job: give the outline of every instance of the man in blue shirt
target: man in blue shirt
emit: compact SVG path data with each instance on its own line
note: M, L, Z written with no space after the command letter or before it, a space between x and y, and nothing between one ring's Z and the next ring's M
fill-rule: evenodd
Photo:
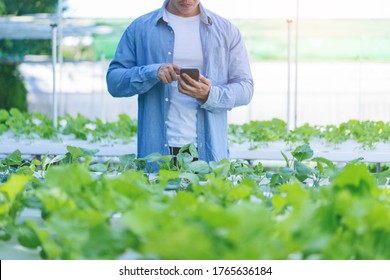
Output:
M227 20L204 8L199 0L165 0L162 8L151 12L134 20L124 33L118 45L115 56L110 64L107 74L107 83L110 94L115 97L126 97L138 95L138 157L144 157L152 153L170 154L186 144L192 143L197 147L199 159L209 162L229 158L227 111L235 107L249 104L253 94L253 81L247 53L239 30ZM198 68L200 72L199 80L192 79L187 75L180 77L179 72L182 67Z

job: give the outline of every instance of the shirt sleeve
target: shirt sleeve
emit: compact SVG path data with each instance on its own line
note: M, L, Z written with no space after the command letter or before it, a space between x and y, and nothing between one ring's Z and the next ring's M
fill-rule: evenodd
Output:
M108 90L113 97L125 97L148 92L151 88L159 82L157 74L159 68L162 64L154 64L139 66L137 66L135 38L134 33L135 28L131 24L122 36L122 37L118 45L114 58L110 64L107 73L106 78Z
M252 98L254 89L253 80L251 72L248 54L240 33L238 29L233 26L231 30L231 42L229 48L229 60L227 72L228 76L226 84L212 85L209 94L207 101L203 104L201 104L201 108L212 112L216 112L226 110L230 110L236 107L249 104Z

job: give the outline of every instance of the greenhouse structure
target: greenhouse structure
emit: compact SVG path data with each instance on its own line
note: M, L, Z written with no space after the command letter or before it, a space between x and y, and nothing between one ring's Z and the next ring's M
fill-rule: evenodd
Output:
M107 91L106 74L122 35L135 18L160 7L164 1L115 1L115 11L104 1L91 1L95 8L82 15L81 1L63 0L39 0L34 7L26 1L0 0L0 259L7 260L390 260L390 5L387 1L247 0L241 2L224 0L224 7L211 0L200 1L205 7L225 17L238 28L248 51L254 84L254 94L249 104L228 111L229 157L218 161L199 161L198 147L193 142L183 146L176 155L155 152L141 157L137 155L138 97L114 98ZM25 89L24 106L18 106L16 90ZM20 81L17 86L10 77Z

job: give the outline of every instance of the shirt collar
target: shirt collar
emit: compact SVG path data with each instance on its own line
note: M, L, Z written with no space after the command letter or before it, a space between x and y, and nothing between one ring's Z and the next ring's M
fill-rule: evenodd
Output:
M155 24L156 24L161 20L162 20L167 23L168 21L168 19L166 13L166 5L168 4L169 0L165 0L163 6L159 9L155 19ZM200 9L200 20L207 25L211 25L212 23L211 17L208 15L208 11L205 9L201 3L199 3Z

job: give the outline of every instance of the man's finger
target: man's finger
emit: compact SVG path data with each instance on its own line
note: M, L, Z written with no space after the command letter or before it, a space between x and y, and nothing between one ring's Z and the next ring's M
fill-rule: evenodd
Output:
M164 83L169 83L171 82L170 80L170 76L168 71L167 73L167 69L164 69L161 73L160 78L161 76L161 81Z
M177 79L177 75L174 69L174 67L170 68L169 69L169 73L168 73L171 79L171 81L176 81Z
M173 69L176 74L179 75L180 73L180 69L181 69L178 65L174 64L172 64Z
M188 85L183 78L179 77L178 80L179 86L180 84L181 89L186 90L188 90Z
M200 77L199 81L209 86L210 84L210 80L205 77L202 75L200 75Z
M191 78L188 74L184 73L183 72L183 77L186 82L187 80L187 84L188 86L197 87L197 84L198 82Z
M164 83L168 83L168 81L165 76L161 75L163 76L160 76L160 81Z

